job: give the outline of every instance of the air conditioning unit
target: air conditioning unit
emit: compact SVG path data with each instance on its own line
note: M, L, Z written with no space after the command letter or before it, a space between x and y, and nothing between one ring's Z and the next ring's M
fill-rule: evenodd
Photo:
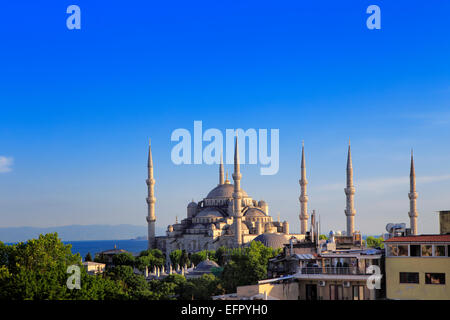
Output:
M319 286L324 287L325 285L325 281L321 280L318 282L318 284Z
M347 288L350 287L350 282L349 281L345 281L343 284L343 286Z

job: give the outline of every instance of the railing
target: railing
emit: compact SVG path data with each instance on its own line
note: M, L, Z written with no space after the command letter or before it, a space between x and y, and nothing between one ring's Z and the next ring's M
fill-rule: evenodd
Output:
M341 275L363 275L368 274L364 271L366 270L361 270L355 267L323 267L325 268L319 267L304 267L299 269L300 273L303 274L320 274Z

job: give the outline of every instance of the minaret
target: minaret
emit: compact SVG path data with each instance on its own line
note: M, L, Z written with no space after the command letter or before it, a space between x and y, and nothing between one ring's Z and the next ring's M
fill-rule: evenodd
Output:
M223 185L224 183L224 171L223 160L223 156L221 153L221 157L219 171L219 185Z
M146 218L148 225L148 245L149 249L155 247L155 224L156 220L155 213L155 205L156 199L154 196L154 187L155 181L153 177L153 166L151 146L150 139L149 141L148 167L148 178L146 181L148 188L148 195L147 199L148 209L148 214Z
M307 208L308 197L307 194L307 186L308 182L306 176L305 156L304 149L304 142L302 142L302 149L301 172L301 178L299 182L301 189L301 194L299 198L300 201L301 211L299 216L300 220L301 230L301 234L306 234L307 230L307 226L309 215L308 217Z
M348 152L347 167L347 186L344 190L347 198L346 201L346 208L345 213L347 217L347 235L352 237L354 230L354 217L356 212L354 208L354 199L355 189L353 183L353 171L351 153L350 140L349 142Z
M417 235L417 220L418 214L416 204L416 200L418 196L418 194L416 191L416 181L414 163L413 155L413 151L411 149L411 157L410 178L410 193L408 194L410 201L410 209L409 213L410 221L410 226L411 232L413 235Z
M241 232L242 214L241 203L242 195L240 189L240 181L242 176L240 172L239 154L238 145L238 140L236 136L235 144L234 165L234 172L232 176L234 181L234 185L233 202L234 202L233 209L233 213L235 221L235 237L236 245L239 246L242 244L242 236Z

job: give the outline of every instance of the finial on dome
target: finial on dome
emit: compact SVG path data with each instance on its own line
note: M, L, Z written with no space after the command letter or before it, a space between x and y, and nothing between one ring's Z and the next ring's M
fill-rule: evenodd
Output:
M230 182L228 178L228 171L226 171L226 179L224 183L226 184L230 184Z

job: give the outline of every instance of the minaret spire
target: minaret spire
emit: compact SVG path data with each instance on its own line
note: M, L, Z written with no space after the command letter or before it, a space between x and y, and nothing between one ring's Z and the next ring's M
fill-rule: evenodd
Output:
M355 189L353 183L353 171L351 153L350 139L349 141L348 151L347 166L347 186L344 190L346 195L346 208L345 213L347 217L347 235L352 237L354 230L354 217L356 213L354 206L354 199Z
M234 164L234 172L232 176L234 181L233 204L233 213L235 221L235 241L237 246L240 246L242 243L242 234L241 229L242 211L241 207L242 195L240 188L240 181L242 176L240 172L239 150L238 145L238 139L236 135L235 143Z
M223 160L223 156L221 153L221 157L219 171L219 185L223 185L224 183L224 171Z
M299 182L301 189L301 194L299 198L301 209L300 215L299 215L301 227L301 234L306 234L307 230L307 224L309 216L308 217L307 208L308 197L307 194L307 186L308 182L306 176L305 154L304 149L304 143L302 140L302 149L301 172L301 178Z
M410 226L411 232L413 235L417 235L417 220L418 214L417 210L416 203L418 197L418 193L416 191L416 180L414 163L413 154L413 150L411 150L411 156L410 177L410 193L408 194L410 201L410 209L409 213L410 221Z
M146 200L148 205L148 214L146 218L148 225L148 248L155 248L155 224L156 220L155 211L155 205L156 199L154 196L154 187L155 181L153 177L153 162L152 158L151 143L149 139L149 143L148 164L147 163L148 171L148 178L146 181L148 188L148 196Z

